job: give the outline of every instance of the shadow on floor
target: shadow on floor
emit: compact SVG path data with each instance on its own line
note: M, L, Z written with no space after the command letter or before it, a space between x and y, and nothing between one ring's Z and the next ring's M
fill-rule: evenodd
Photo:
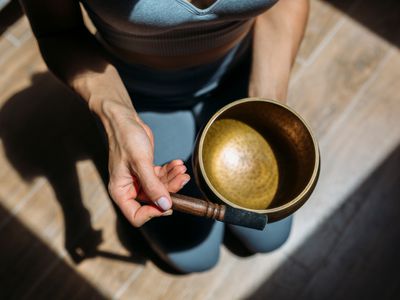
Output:
M321 226L279 267L248 299L400 299L400 228L399 224L400 210L400 145L395 151L365 180Z
M143 264L148 257L163 270L175 274L151 249L139 232L130 225L111 201L118 215L117 229L121 240L131 252L131 257L119 257L110 253L101 252L97 249L102 240L101 232L94 230L90 221L89 213L82 203L80 186L76 168L77 161L88 158L93 161L106 187L108 183L107 157L108 153L95 120L88 110L86 104L48 73L33 74L31 86L18 92L5 102L0 111L0 137L3 142L7 158L23 179L29 181L38 176L44 176L51 185L63 211L65 226L65 247L73 260L77 263L88 257L92 257L100 255L108 257ZM236 71L226 78L225 86L231 82L238 81L234 89L217 90L214 95L219 101L207 101L199 113L201 122L207 120L210 115L226 102L236 98L243 98L247 92L248 76L244 76L240 73L242 64L238 64ZM207 236L212 226L202 226L202 232L189 226L184 227L191 232L193 238L182 238L183 243L176 243L180 250L173 249L178 252L188 247L194 247ZM183 194L194 182L193 180L182 189ZM245 60L244 68L250 68L249 60ZM186 230L180 230L182 234L186 235ZM174 226L182 227L176 221ZM191 165L189 160L187 164L189 170ZM178 231L170 230L176 235Z
M76 164L80 159L91 159L96 166L104 184L108 184L107 155L107 150L94 120L85 103L79 99L63 85L47 72L33 75L31 86L15 94L0 109L0 137L4 146L7 158L23 179L29 181L38 176L44 176L50 183L63 212L65 227L65 248L75 263L79 263L86 258L100 255L105 257L143 264L148 257L162 268L166 268L158 258L150 249L136 229L129 225L116 209L118 215L117 224L118 235L122 243L131 251L131 256L126 257L104 252L97 249L102 240L102 233L93 229L90 219L89 211L83 205Z
M398 47L400 46L400 27L400 1L396 0L383 0L379 1L359 0L343 1L345 0L326 0L324 1L345 13L350 17L363 25L376 34L385 39L392 44Z
M55 253L15 218L13 218L2 230L0 237L1 252L0 259L0 299L20 299L27 296L30 299L107 299L101 293L67 264L61 260L57 254ZM34 289L35 284L51 269L56 276L47 276L46 281L46 289ZM8 216L8 212L0 204L0 216L2 219Z

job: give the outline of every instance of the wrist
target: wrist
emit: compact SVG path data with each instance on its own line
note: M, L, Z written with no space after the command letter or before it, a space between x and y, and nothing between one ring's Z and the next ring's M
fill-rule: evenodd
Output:
M114 134L116 128L122 126L128 120L139 123L140 119L132 104L126 104L125 102L118 99L96 99L96 104L91 107L91 110L98 116L102 123L109 138Z
M89 109L101 119L111 117L118 111L124 108L135 112L129 95L124 85L115 68L109 63L101 73L89 72L74 77L68 83L73 90L78 94L87 102Z
M248 89L249 97L258 97L267 98L285 103L286 101L289 81L291 70L291 65L287 59L281 58L277 60L271 59L260 60L260 59L253 61L251 74Z
M253 82L250 82L248 90L248 96L251 97L257 97L262 98L279 101L279 102L286 103L287 99L287 85L270 85L266 86L264 85L260 85Z

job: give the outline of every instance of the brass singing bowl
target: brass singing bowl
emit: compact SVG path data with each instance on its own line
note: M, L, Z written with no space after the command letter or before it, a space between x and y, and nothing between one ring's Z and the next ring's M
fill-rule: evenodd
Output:
M238 100L227 105L214 114L199 134L196 143L193 159L194 172L196 181L206 198L213 202L223 202L231 206L267 215L270 223L284 218L295 212L310 196L316 184L319 175L320 159L318 144L309 127L299 114L289 107L276 101L260 98L246 98Z

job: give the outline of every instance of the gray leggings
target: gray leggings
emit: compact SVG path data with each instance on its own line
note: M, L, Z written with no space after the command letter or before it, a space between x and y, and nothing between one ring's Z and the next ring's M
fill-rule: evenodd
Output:
M288 238L292 222L292 217L270 224L262 232L238 226L228 225L219 222L174 212L173 216L154 219L144 225L140 230L155 251L169 264L176 269L184 273L204 271L214 266L218 262L220 248L225 228L233 233L249 251L256 253L263 253L271 251L282 245ZM151 99L147 99L138 92L132 92L132 96L135 106L144 122L149 125L155 136L155 164L161 165L176 158L184 160L189 174L193 177L191 162L191 154L197 132L217 109L234 100L247 97L247 89L250 70L251 55L248 50L243 58L231 69L223 75L222 80L217 88L200 97L187 98L184 104L169 105L167 109L153 104ZM203 197L193 179L179 192L187 195Z

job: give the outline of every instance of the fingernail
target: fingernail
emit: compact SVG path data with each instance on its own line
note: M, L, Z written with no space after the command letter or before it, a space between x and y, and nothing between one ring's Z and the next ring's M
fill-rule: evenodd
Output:
M189 181L190 180L186 180L181 184L181 188L186 185Z
M166 197L162 196L164 197L159 198L156 202L156 203L162 210L166 211L171 208L169 201Z
M169 216L173 214L173 210L171 209L168 210L161 214L163 215L160 216Z

